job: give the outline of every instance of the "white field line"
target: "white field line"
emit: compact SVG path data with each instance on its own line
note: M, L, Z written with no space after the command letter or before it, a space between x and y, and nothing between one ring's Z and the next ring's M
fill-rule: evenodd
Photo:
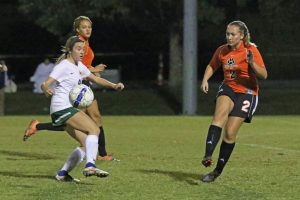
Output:
M241 144L246 146L255 147L261 148L264 149L276 150L281 151L285 151L297 153L300 153L300 150L287 149L287 148L274 147L266 145L252 144L247 144L241 143L238 145L242 145Z

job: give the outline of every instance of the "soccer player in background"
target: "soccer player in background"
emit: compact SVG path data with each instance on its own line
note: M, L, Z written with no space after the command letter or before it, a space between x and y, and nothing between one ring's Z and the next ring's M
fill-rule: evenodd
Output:
M80 39L84 41L84 50L85 52L82 61L83 64L93 73L100 75L99 72L103 72L107 65L101 64L94 67L92 66L92 62L94 58L94 54L89 44L89 39L92 33L92 21L88 17L84 16L79 16L74 20L73 25L73 29L76 34L80 37ZM107 153L106 148L105 140L105 136L102 119L97 100L94 99L93 103L84 110L94 121L100 129L98 153L97 160L110 161L114 160L113 156ZM53 127L51 123L41 123L37 120L32 120L29 125L25 132L24 138L25 140L35 133L40 130L44 130L63 131L65 127ZM91 86L89 81L85 80L82 83Z
M0 116L4 115L5 99L5 82L6 74L8 70L8 69L6 65L4 60L1 60L0 63Z
M258 103L258 83L257 78L263 79L267 79L267 71L261 55L255 44L250 42L250 33L245 23L241 21L233 21L227 25L226 36L227 44L220 46L215 52L205 71L202 81L201 90L205 93L207 93L209 89L208 81L210 78L218 68L222 67L224 74L224 79L219 88L216 99L216 105L214 115L207 134L205 153L202 163L206 168L212 165L212 155L221 135L222 130L224 127L224 136L220 148L219 157L215 169L202 177L202 182L212 182L222 173L223 169L228 161L234 148L237 134L243 122L250 123Z
M59 57L53 70L47 79L43 83L41 87L46 96L51 97L50 112L52 120L52 124L55 126L66 126L67 131L75 140L79 142L80 146L75 149L70 155L61 169L56 175L56 179L60 181L78 181L69 175L69 172L82 161L86 156L86 164L83 170L83 174L86 176L92 176L105 177L109 175L109 173L96 167L95 163L98 147L98 137L100 133L100 130L96 123L84 112L72 106L69 100L69 93L71 89L85 78L97 84L117 90L122 90L125 86L121 83L114 84L108 81L91 73L81 61L85 51L84 50L85 45L79 36L72 36L67 41L62 55ZM51 87L54 83L56 87Z

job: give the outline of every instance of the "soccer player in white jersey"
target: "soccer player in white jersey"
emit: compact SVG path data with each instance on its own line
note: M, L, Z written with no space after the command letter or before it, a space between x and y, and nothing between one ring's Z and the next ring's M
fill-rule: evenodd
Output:
M51 97L50 113L51 115L53 125L57 126L66 125L66 129L70 136L72 137L80 143L80 147L78 147L71 153L60 171L56 174L56 179L60 181L79 181L69 175L69 172L86 157L86 164L83 173L86 176L92 176L105 177L109 175L109 173L97 168L95 164L98 148L98 136L100 132L99 128L91 118L82 111L73 107L69 101L69 92L74 86L80 83L83 78L87 78L89 80L105 87L112 88L116 90L122 90L125 86L121 83L115 84L92 74L81 62L84 52L84 43L78 36L73 36L68 39L64 48L63 49L63 54L59 57L53 70L47 79L43 83L41 87L44 93L47 97ZM80 131L74 131L75 129Z

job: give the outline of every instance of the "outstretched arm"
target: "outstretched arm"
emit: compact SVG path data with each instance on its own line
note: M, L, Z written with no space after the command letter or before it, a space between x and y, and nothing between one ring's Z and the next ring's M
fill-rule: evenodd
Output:
M98 84L99 85L101 85L105 87L117 90L123 90L124 86L123 83L118 83L116 84L109 81L100 77L93 75L95 74L90 74L88 77L88 79Z

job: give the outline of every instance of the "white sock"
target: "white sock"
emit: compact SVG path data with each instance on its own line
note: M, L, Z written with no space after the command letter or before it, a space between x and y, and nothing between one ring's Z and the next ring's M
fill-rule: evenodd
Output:
M82 162L85 156L85 152L79 147L77 147L69 156L62 168L61 170L65 170L65 171L69 172L75 168L78 164Z
M88 135L86 138L85 145L86 143L86 160L87 158L86 162L88 163L89 162L95 164L95 162L98 150L98 136L96 135Z

